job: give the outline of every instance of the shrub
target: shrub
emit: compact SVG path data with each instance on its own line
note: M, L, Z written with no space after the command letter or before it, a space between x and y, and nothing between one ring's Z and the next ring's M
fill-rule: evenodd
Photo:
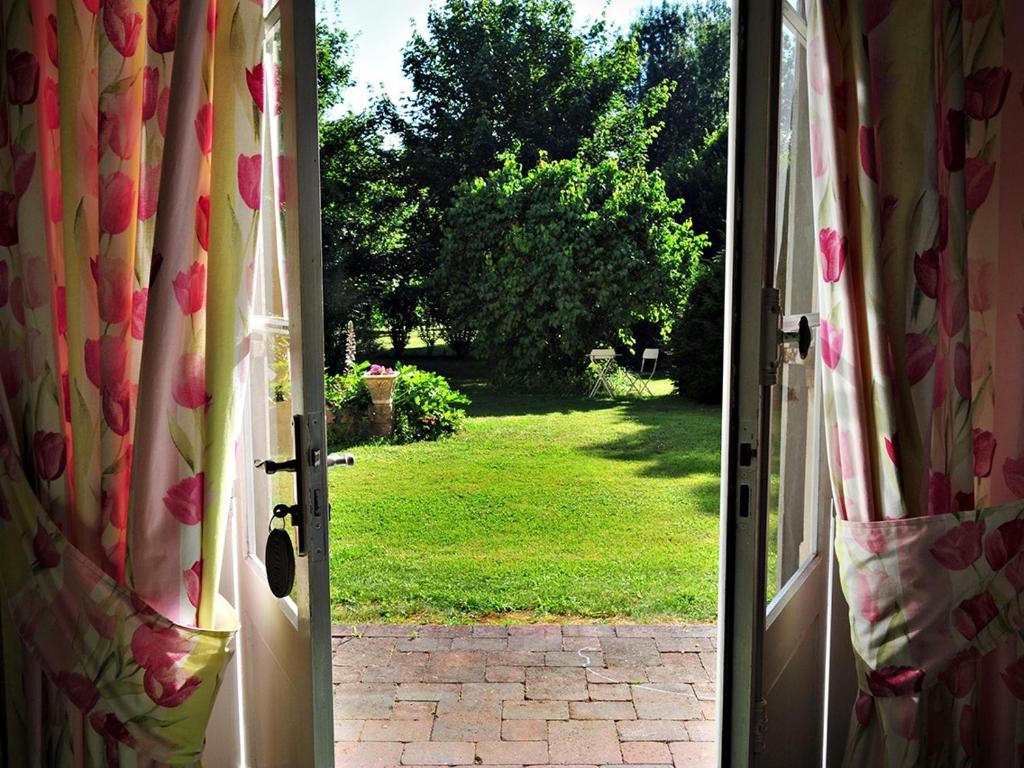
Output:
M686 306L674 325L669 342L670 375L679 393L698 402L719 405L722 397L723 334L724 318L724 257L720 252L716 257L698 268L695 282Z
M400 364L395 367L400 372L395 384L393 405L394 411L394 427L389 441L398 444L422 441L433 441L453 434L460 430L466 417L463 407L471 401L463 394L450 386L446 379L438 374L418 369L414 366ZM355 366L351 373L328 375L325 380L325 397L331 416L328 430L330 443L334 447L356 444L368 438L370 398L363 376L370 366L367 361Z

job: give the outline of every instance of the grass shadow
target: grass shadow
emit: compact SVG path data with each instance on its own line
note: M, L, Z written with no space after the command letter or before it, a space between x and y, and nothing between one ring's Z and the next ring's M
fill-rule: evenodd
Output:
M639 430L588 446L584 450L591 455L626 462L641 462L647 465L638 472L641 476L664 478L680 478L698 474L720 475L720 409L691 402L676 395L665 395L646 399L621 401L617 404L624 409L628 420L640 426Z

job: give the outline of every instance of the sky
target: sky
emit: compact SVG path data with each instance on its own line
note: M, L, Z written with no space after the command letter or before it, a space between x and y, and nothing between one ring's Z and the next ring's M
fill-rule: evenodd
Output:
M431 0L316 0L320 20L337 23L349 33L354 42L353 78L356 84L345 92L343 108L358 111L370 104L374 94L387 93L397 104L410 90L402 71L402 51L414 28L425 35L427 13L432 4ZM640 9L649 6L652 0L575 0L577 26L582 26L606 12L608 21L614 26L624 28L632 22Z

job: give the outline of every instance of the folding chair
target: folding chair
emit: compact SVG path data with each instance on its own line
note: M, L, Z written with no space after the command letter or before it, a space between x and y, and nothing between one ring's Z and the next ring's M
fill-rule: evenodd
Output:
M631 383L638 394L642 395L653 396L653 392L650 389L649 384L655 373L659 356L659 348L645 348L642 354L640 368L631 378ZM650 371L647 370L648 361L650 364Z
M598 366L597 379L588 397L593 398L602 387L609 396L614 397L614 395L607 378L611 372L616 356L614 349L610 348L595 348L590 352L589 357L590 361Z

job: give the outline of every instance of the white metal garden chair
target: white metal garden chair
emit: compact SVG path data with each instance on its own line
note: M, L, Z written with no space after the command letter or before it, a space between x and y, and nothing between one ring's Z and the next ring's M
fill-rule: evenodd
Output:
M598 366L597 373L597 378L589 395L592 399L602 387L610 397L614 397L608 378L612 371L616 356L614 349L610 348L596 348L591 350L589 358L592 363Z
M645 348L642 354L640 367L638 371L630 377L630 384L637 393L641 395L654 396L649 385L655 373L660 352L658 348ZM649 363L650 365L650 371L646 370Z

